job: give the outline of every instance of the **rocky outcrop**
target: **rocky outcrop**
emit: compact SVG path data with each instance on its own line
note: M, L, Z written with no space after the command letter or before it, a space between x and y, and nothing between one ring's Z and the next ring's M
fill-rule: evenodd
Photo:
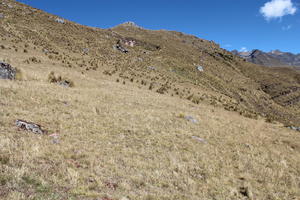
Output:
M127 53L130 52L119 43L121 42L118 42L114 47L114 49L118 50L123 53Z
M57 18L54 20L58 23L65 24L65 20L60 18Z
M16 77L16 69L11 66L10 64L6 63L0 61L0 79L7 79L14 80Z
M37 134L43 134L47 132L43 130L42 130L41 126L37 124L30 122L29 122L22 120L16 120L16 122L15 123L17 127L23 130L30 131Z

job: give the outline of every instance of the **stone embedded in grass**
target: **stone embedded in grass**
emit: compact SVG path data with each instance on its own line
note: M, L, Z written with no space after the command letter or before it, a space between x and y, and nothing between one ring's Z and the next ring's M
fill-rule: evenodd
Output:
M37 124L30 122L29 122L22 120L16 120L16 122L15 123L18 128L28 131L30 131L37 134L43 134L47 132L43 130L42 130L41 126Z
M206 143L208 142L204 139L196 136L192 136L192 138L198 141L199 142Z
M62 80L64 81L60 81L58 84L61 86L66 87L72 87L72 83L71 82L67 80Z
M294 130L295 131L299 131L300 133L300 127L290 126L287 128Z
M16 72L17 72L15 68L13 68L10 64L6 63L0 61L0 79L7 79L14 80L16 77Z
M201 72L205 71L203 70L205 69L201 66L197 66L197 70Z
M194 118L191 116L185 116L185 118L186 120L191 122L194 123L198 123L198 120Z
M151 70L155 71L156 69L156 67L154 66L149 66L148 69Z
M90 50L89 48L83 48L82 52L85 54L88 54Z

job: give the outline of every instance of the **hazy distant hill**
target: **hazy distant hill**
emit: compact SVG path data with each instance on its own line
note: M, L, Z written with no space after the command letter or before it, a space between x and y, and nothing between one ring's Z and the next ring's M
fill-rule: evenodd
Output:
M264 52L257 49L254 50L246 52L239 52L236 50L232 51L232 53L241 57L245 59L249 62L251 62L257 64L268 66L300 66L300 54L295 54L287 52L282 52L278 50L276 50L269 52Z

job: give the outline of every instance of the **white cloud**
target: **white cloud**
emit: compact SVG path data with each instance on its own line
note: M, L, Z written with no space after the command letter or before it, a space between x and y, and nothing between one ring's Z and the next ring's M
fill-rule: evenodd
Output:
M277 19L275 18L280 18L286 15L293 15L296 13L297 9L296 7L291 0L272 0L264 4L264 6L260 8L260 13L264 16L266 20Z
M283 26L282 29L284 31L290 30L292 27L292 25L286 25L288 26Z
M248 49L246 47L242 47L240 50L240 52L248 52Z

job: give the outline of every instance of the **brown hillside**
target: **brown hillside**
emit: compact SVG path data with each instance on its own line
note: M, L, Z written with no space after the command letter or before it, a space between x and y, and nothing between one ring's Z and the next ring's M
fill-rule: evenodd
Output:
M18 199L81 200L185 199L297 199L300 195L299 132L288 129L286 125L300 126L300 73L291 68L267 68L249 63L221 48L216 43L174 31L144 29L132 23L126 23L110 29L105 29L86 27L14 1L2 0L0 10L0 61L11 64L18 73L15 80L0 80L0 200ZM36 123L44 129L44 135L35 134L15 125L17 119Z
M16 45L21 43L25 43L46 52L45 56L51 59L61 60L63 66L86 72L92 70L93 74L105 72L127 80L141 79L148 84L152 84L155 91L164 86L164 93L171 95L177 95L183 98L188 98L198 103L198 99L211 102L213 104L219 104L228 109L237 111L244 115L252 117L259 115L277 120L287 124L300 125L299 115L294 111L299 110L299 89L299 82L294 78L298 72L282 70L278 74L278 70L268 69L247 63L221 48L214 42L172 31L153 31L143 29L129 23L118 26L112 29L106 30L87 27L70 22L66 20L62 23L57 22L58 17L47 14L39 10L30 8L18 3L13 3L13 8L2 6L1 11L5 17L1 21L1 38L7 38ZM130 51L126 54L112 48L120 41L121 46ZM279 93L274 95L265 87L275 81L275 90ZM199 64L204 67L204 72L198 72L196 68ZM131 41L135 43L132 47L125 45L126 41ZM149 73L149 66L154 66L156 70ZM294 87L287 96L286 92Z

